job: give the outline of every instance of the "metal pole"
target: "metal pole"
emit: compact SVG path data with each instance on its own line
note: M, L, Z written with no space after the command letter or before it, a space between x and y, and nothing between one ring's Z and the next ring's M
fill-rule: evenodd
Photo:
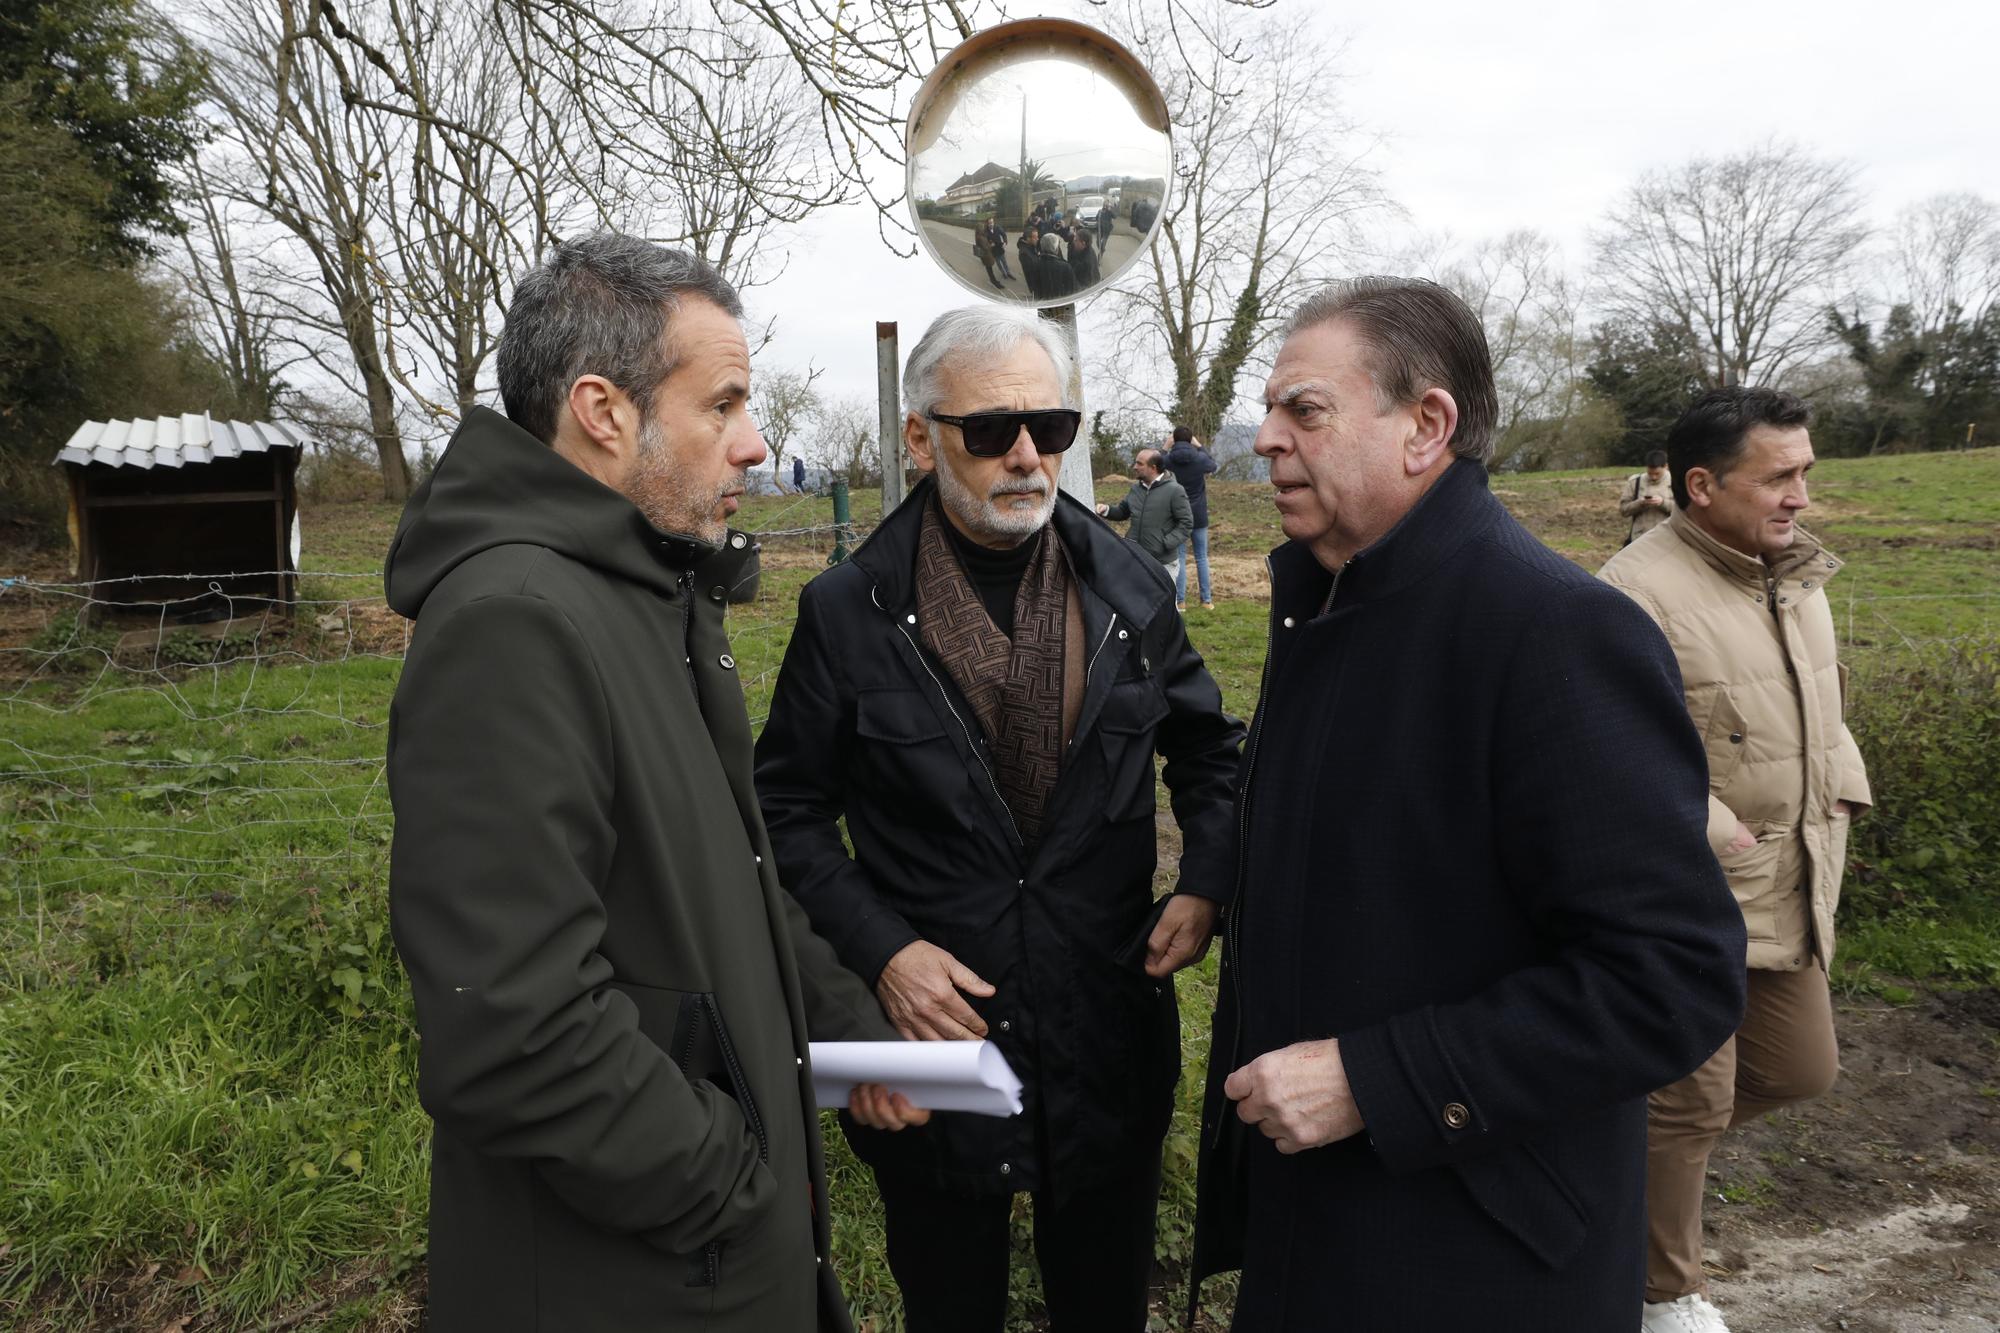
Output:
M1087 432L1080 431L1078 438L1063 455L1058 481L1061 489L1088 508L1096 504ZM1071 376L1068 388L1069 405L1084 411L1083 381L1074 303L1041 309L1040 315L1061 330L1071 353Z
M834 546L828 560L830 566L844 562L848 555L846 543L849 535L850 523L849 489L845 478L835 478L831 484L835 533Z
M897 323L893 322L876 323L879 415L878 424L882 474L881 497L881 512L884 519L904 499L904 472L901 410L898 384L899 362Z

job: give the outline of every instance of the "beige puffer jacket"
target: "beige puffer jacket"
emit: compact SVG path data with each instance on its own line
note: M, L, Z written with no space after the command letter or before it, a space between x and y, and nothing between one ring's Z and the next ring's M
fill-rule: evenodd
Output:
M1710 769L1710 844L1717 852L1748 926L1748 967L1786 971L1802 967L1810 953L1828 967L1834 954L1834 922L1850 822L1835 804L1844 799L1859 810L1872 803L1864 762L1843 720L1846 670L1836 662L1836 636L1825 587L1841 563L1801 528L1789 550L1772 566L1723 545L1679 512L1615 555L1599 575L1634 598L1660 626L1677 656L1691 718L1704 737ZM1739 819L1758 837L1755 848L1741 852L1727 850Z

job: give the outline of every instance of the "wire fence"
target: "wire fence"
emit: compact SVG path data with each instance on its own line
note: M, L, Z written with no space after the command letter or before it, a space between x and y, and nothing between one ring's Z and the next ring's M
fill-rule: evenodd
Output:
M278 896L377 893L384 882L392 821L384 763L389 707L413 626L387 607L379 570L303 573L295 605L229 594L215 582L200 599L146 600L138 579L94 583L0 576L0 827L6 868L0 872L0 980L46 978L95 968L183 964L248 904ZM794 620L798 591L840 545L852 549L867 533L865 526L788 523L813 497L773 514L762 531L758 595L729 609L730 633L752 719L762 723ZM1851 653L1911 648L2000 626L2000 592L1981 585L1950 592L1872 591L1852 577L1830 592L1841 637Z
M391 700L414 626L388 607L379 570L304 572L293 604L229 592L259 574L216 581L184 575L172 600L151 595L159 578L88 581L0 575L0 965L0 983L37 986L92 972L195 966L258 915L302 899L314 914L333 898L378 895L385 881L392 820L384 759ZM763 717L795 613L797 592L840 545L850 549L867 534L863 525L786 524L787 510L761 531L757 597L729 608L729 628L752 716Z

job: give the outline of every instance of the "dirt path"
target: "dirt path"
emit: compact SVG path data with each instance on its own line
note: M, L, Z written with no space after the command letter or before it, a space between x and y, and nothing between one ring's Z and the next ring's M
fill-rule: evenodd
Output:
M1789 1333L1793 1330L1855 1330L1861 1333L2000 1331L2000 991L1924 996L1904 1007L1865 1001L1841 1003L1842 1077L1832 1093L1815 1103L1771 1116L1728 1137L1712 1165L1707 1254L1713 1297L1737 1333Z

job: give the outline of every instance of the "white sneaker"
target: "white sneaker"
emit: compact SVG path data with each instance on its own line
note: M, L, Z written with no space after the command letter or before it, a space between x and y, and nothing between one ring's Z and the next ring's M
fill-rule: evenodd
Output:
M1668 1302L1646 1302L1643 1307L1641 1333L1730 1333L1720 1313L1703 1295L1696 1293Z

